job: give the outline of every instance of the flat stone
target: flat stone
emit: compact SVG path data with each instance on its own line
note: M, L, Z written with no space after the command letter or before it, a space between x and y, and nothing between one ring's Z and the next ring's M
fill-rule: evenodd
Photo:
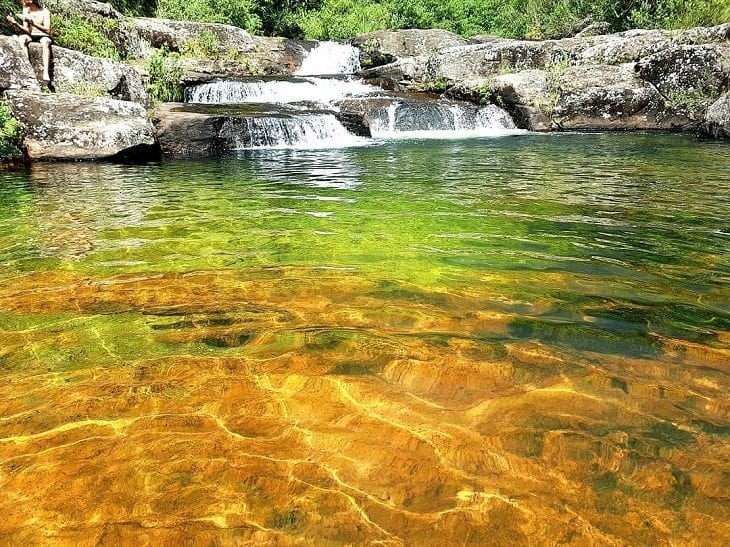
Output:
M25 125L25 146L31 160L84 160L106 159L124 156L141 160L151 157L154 153L155 140L154 129L144 108L136 103L98 97L84 97L60 93L54 94L29 91L7 91L5 96L14 116Z

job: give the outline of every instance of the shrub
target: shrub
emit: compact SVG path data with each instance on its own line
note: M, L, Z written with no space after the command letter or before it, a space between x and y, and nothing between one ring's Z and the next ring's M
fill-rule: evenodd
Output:
M571 35L592 22L607 22L615 32L635 27L654 28L681 28L719 24L730 20L730 4L724 0L475 0L322 0L319 4L303 3L305 7L295 10L288 1L280 12L290 28L297 27L307 38L326 39L346 38L372 30L391 28L442 28L468 37L475 34L488 33L509 37L538 39L555 38ZM266 22L275 19L271 12L264 12Z
M157 5L157 0L111 0L110 2L115 9L126 15L140 17L150 17L154 15Z
M110 58L116 60L122 59L120 53L114 44L106 35L118 29L118 24L116 20L100 18L86 19L76 15L59 16L53 16L52 23L56 44L62 47L73 49L92 56Z
M6 15L13 14L19 15L21 9L19 4L13 0L0 0L0 34L7 35L14 34L12 27L7 22L5 18Z
M162 48L155 51L148 61L148 78L146 89L149 94L151 99L155 102L178 102L183 100L183 88L181 81L183 70L179 62L179 55L175 53L169 53L166 48Z
M661 2L640 1L639 6L632 10L628 18L629 26L645 28L661 28L674 29L712 25L730 21L730 4L723 0L665 0Z
M301 11L295 16L295 20L307 38L316 39L344 39L375 30L386 28L390 27L391 17L387 4L383 4L369 1L347 0L325 0L320 9L316 10Z
M159 0L156 12L157 17L181 20L214 23L220 23L234 25L253 33L258 32L261 28L261 20L256 11L256 2L252 0Z
M183 56L197 58L217 59L220 54L220 45L218 37L212 31L204 30L198 33L196 37L187 40L180 49L180 52Z
M6 104L0 102L0 161L7 160L12 160L22 158L23 154L21 149L22 143L22 127L19 121L14 118L10 109Z

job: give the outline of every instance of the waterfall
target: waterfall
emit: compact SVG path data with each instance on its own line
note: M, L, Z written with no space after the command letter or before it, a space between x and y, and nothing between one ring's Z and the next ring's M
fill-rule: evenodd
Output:
M376 141L350 133L339 119L360 134L367 134L368 126L371 136L378 140L392 138L459 138L503 135L516 132L515 125L507 113L494 105L480 107L454 101L438 100L418 94L389 94L381 88L366 84L353 75L360 70L359 50L351 46L333 42L321 42L305 55L298 73L291 77L252 77L221 81L211 81L188 87L185 91L185 102L195 106L195 111L223 116L225 120L218 135L224 150L272 148L336 148L365 145Z
M380 138L458 138L502 135L515 132L516 128L513 121L505 111L493 105L481 106L437 102L410 104L395 102L386 108L382 108L371 114L370 130L373 137Z
M331 75L354 74L360 71L359 50L350 45L333 42L320 42L317 46L307 54L296 74L305 76L312 75Z
M314 114L311 113L293 116L279 116L240 118L229 119L224 125L221 132L221 136L233 142L235 149L280 148L338 148L366 144L368 140L356 136L346 130L344 126L331 114Z
M197 85L186 89L185 98L187 103L206 104L270 103L289 103L310 101L327 104L350 97L361 96L376 93L380 89L353 79L329 79L308 77L308 78L276 79L265 80L260 78L247 80L215 81Z

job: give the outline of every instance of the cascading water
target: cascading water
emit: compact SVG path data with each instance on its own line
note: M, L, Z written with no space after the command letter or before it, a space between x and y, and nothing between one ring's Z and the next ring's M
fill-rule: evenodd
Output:
M245 149L270 148L336 148L348 145L364 144L364 140L353 135L331 114L313 114L309 113L298 116L241 118L229 120L222 129L222 135L227 137L234 144L233 148L238 150Z
M201 104L275 103L283 104L312 101L324 104L329 104L347 97L361 96L378 92L378 88L364 84L360 81L352 79L342 80L307 77L309 78L299 78L266 80L262 79L236 80L200 84L186 89L186 102Z
M404 98L390 96L381 88L366 84L352 76L360 71L359 50L351 46L333 42L321 42L307 53L294 77L251 78L203 83L186 89L185 96L186 104L202 105L195 108L209 108L222 104L224 109L234 109L222 128L220 136L230 149L273 148L333 148L367 144L374 141L353 134L339 121L344 118L350 125L353 119L363 121L355 130L379 140L397 138L456 138L503 135L516 132L515 125L507 113L493 105L484 107L415 96Z
M515 132L516 128L514 122L505 111L493 105L481 107L470 105L436 102L411 104L395 102L389 106L375 111L371 116L370 128L372 136L378 138L459 138L502 135Z
M344 74L348 75L355 74L360 71L359 50L349 45L332 42L321 42L318 46L311 51L304 59L301 66L295 74L304 76L319 75L339 75Z

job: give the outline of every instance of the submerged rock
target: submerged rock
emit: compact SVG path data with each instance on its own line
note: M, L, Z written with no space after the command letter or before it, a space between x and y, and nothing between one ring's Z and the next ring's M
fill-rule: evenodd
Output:
M27 91L7 91L5 96L14 116L25 125L25 146L30 160L86 160L119 158L125 156L140 160L152 157L155 153L155 142L154 129L144 108L136 103L104 98L83 97L67 94L52 94Z

